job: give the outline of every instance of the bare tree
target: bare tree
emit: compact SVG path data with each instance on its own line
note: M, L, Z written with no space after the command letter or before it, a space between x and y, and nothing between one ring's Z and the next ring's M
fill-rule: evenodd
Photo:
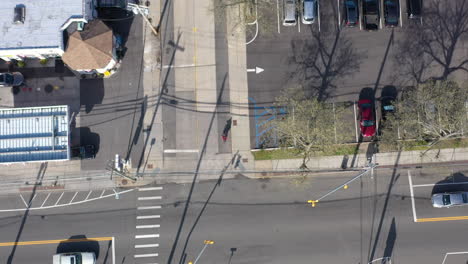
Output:
M396 57L396 61L399 65L403 73L411 77L418 83L422 83L431 79L444 80L452 73L460 70L468 72L468 58L464 57L459 58L456 54L457 50L468 37L468 0L453 0L449 1L435 0L425 1L425 14L422 23L416 23L407 28L403 37L403 40L399 42L399 53Z
M407 90L401 100L396 103L396 113L388 118L383 124L381 141L401 146L402 141L397 140L424 140L432 147L442 140L451 138L460 137L467 128L467 112L466 103L468 99L468 87L465 85L461 86L452 81L434 81L434 80L418 86L411 90Z
M335 143L335 124L333 108L332 104L322 102L314 98L310 99L306 97L302 89L287 89L281 97L277 98L277 104L288 109L288 114L274 120L274 126L280 140L282 147L293 147L301 153L302 159L301 169L307 169L307 163L315 153L326 151ZM335 109L335 111L340 112L340 109ZM336 125L341 126L338 122Z

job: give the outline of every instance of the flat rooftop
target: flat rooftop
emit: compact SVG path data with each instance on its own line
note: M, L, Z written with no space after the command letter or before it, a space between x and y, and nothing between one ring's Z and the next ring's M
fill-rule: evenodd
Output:
M85 3L90 2L86 0L0 0L0 49L37 48L39 47L44 48L49 47L51 48L60 47L62 39L62 35L59 29L71 18L80 18L85 17ZM24 23L14 23L15 6L25 5L25 18Z
M0 163L8 163L38 161L69 160L69 125L68 106L63 106L38 107L26 108L22 108L0 109Z

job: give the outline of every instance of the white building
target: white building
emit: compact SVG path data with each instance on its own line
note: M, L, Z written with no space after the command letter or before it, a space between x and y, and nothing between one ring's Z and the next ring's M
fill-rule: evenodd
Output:
M42 59L48 57L53 57L62 56L65 50L63 36L63 32L72 22L81 22L85 23L93 17L92 0L0 0L0 59L8 61L12 59L21 60L24 58L37 58Z

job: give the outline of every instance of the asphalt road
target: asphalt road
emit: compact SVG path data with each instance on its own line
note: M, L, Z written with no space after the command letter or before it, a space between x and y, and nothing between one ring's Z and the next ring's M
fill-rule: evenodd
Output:
M408 177L408 170L378 169L322 200L312 207L305 202L310 199L314 200L353 177L357 173L325 174L317 175L300 184L293 184L291 179L247 179L240 176L235 179L225 180L218 186L213 181L198 183L194 187L190 205L184 217L185 204L191 185L166 184L162 190L134 191L121 195L119 200L109 198L80 205L54 209L30 211L25 218L24 213L1 213L0 218L1 242L24 241L38 241L76 237L115 237L116 263L179 263L186 242L185 263L196 258L203 246L203 240L214 240L215 244L207 247L200 260L204 263L313 263L365 263L383 257L391 257L393 263L441 263L446 253L466 251L466 235L463 231L467 226L468 212L466 207L443 209L433 209L430 203L431 193L437 191L452 191L466 188L468 169L460 166L411 169ZM16 246L13 263L50 262L51 255L58 251L91 250L98 253L98 263L110 263L111 246L108 241L72 243L66 247L57 244ZM13 247L0 244L0 260L5 263L13 251ZM468 255L455 255L449 254L445 263L453 264L468 260ZM154 211L161 217L157 219L136 219L145 215L153 215ZM197 222L198 215L215 187L214 193ZM153 206L162 205L162 209L142 210L141 206ZM161 236L135 239L136 235L143 236L157 234ZM135 255L155 254L159 256L135 258ZM152 245L152 248L135 248L135 245ZM141 228L141 224L154 227ZM417 215L415 222L414 211Z

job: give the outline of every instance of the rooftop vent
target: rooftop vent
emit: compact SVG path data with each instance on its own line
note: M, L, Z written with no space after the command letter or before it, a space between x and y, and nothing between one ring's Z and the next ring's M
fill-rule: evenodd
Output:
M25 9L26 9L25 5L21 4L17 5L16 5L14 9L14 23L17 24L24 24L25 18Z

